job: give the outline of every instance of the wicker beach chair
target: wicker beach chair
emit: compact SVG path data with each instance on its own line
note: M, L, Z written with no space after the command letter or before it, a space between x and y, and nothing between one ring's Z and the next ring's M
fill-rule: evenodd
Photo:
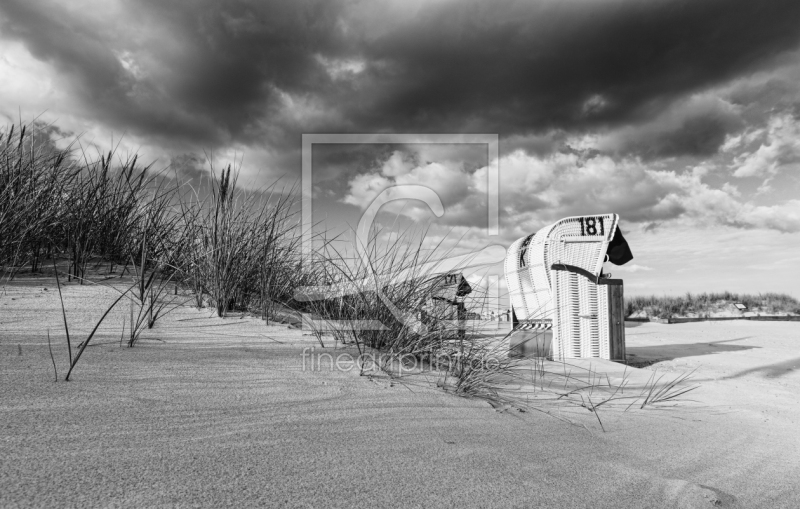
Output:
M525 348L519 346L532 341L538 354L546 349L550 356L560 359L590 357L607 359L611 357L609 330L609 309L608 294L600 278L609 244L614 237L619 219L616 214L565 218L513 243L508 252L505 262L505 274L516 325L510 339L510 348L524 353Z

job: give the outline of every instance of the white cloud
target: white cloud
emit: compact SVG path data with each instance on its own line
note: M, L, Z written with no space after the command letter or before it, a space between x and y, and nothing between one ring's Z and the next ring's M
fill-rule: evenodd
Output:
M679 174L673 171L662 171L649 169L636 159L615 160L609 157L599 155L586 159L574 154L556 154L545 159L533 158L518 152L501 160L501 204L514 219L526 217L532 227L567 216L603 212L617 212L628 222L661 221L688 217L707 222L731 223L731 217L736 217L740 204L725 190L712 188L702 181L703 171Z
M795 169L800 168L800 125L789 113L772 117L769 122L766 130L757 130L747 134L753 140L759 137L763 137L763 142L754 152L741 154L735 158L731 166L736 168L733 174L736 177L770 177L782 170Z
M728 225L747 228L765 228L788 232L800 231L800 200L769 206L758 206L741 200L741 194L735 186L725 182L718 189L703 180L709 171L702 164L689 171L681 172L651 169L636 158L615 159L604 155L583 156L575 153L557 153L544 157L531 156L522 151L516 151L500 159L500 202L504 230L509 238L522 236L560 218L575 215L611 212L618 213L628 223L673 221L697 226ZM450 163L431 163L412 165L409 157L395 152L373 172L352 178L345 202L364 208L386 187L397 184L420 184L434 189L440 196L445 206L444 220L447 224L483 228L486 223L486 167L470 173ZM393 208L416 220L429 216L429 210L410 204L395 204Z
M720 148L720 152L731 152L740 147L742 143L743 139L743 134L739 134L735 135L727 135L724 143Z
M389 187L395 185L423 185L436 191L445 206L449 208L448 213L452 216L456 215L461 204L481 191L475 187L476 182L471 174L452 162L432 162L417 164L412 154L396 151L373 172L358 175L350 180L348 193L342 201L365 210L376 196ZM421 219L430 215L428 208L413 202L393 202L384 207L388 211L400 212L415 219Z
M395 151L384 163L380 172L385 176L390 177L396 177L408 174L414 167L414 160L401 151Z
M772 229L784 232L796 232L800 231L800 200L791 200L782 204L770 206L754 206L750 204L743 205L739 215L742 221L746 224L755 227Z
M601 95L595 94L585 101L582 107L582 112L584 116L590 116L601 112L606 109L608 105L608 101Z
M363 72L367 66L366 61L358 59L344 59L328 58L317 53L316 59L324 68L330 77L335 80L348 79L352 78Z
M735 197L739 197L741 196L741 192L739 191L738 187L734 185L727 182L725 183L724 183L721 189L726 193L731 196Z
M389 179L381 175L371 174L364 174L354 177L350 182L350 190L348 195L343 199L344 203L355 205L362 209L366 209L379 193L394 184Z
M616 266L612 269L615 271L634 273L638 272L649 271L653 271L654 269L650 267L641 265L633 264L629 264L631 265Z
M335 108L329 108L322 99L312 94L296 93L291 93L276 86L271 86L277 100L276 108L274 112L275 118L271 119L273 123L277 118L286 124L301 126L332 121L340 118L339 113ZM270 129L269 123L265 123L264 128Z
M4 42L0 47L0 74L4 77L0 82L0 96L5 104L2 113L15 117L17 113L17 108L28 110L41 108L43 104L56 103L67 99L66 91L60 91L61 87L57 78L49 65L33 58L27 49L21 43L13 42ZM13 111L5 110L13 106ZM16 117L9 119L15 121Z

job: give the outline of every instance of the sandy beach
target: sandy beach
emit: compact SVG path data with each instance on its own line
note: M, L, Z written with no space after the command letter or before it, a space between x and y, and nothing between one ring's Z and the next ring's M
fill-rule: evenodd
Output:
M626 329L628 352L639 368L595 361L592 368L611 377L649 378L655 371L674 375L694 370L693 380L700 385L677 404L622 411L612 407L601 414L606 431L599 430L594 414L581 410L569 414L575 426L539 412L498 411L485 401L452 396L420 376L397 384L384 377L359 376L357 370L304 369L303 349L320 346L315 336L250 317L214 318L211 310L183 307L158 322L135 348L120 347L119 338L127 307L114 311L78 364L70 382L55 382L46 339L49 328L61 380L66 371L66 349L57 292L52 282L45 279L9 284L0 298L0 505L4 507L277 507L647 507L800 507L800 323L731 321L667 325L648 323ZM103 312L113 290L71 284L63 287L71 334L80 341Z
M0 508L329 508L800 509L800 46L800 0L407 1L253 0L0 0Z

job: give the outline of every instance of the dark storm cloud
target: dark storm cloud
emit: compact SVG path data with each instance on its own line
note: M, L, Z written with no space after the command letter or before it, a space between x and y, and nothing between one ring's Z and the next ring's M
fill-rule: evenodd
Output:
M600 145L604 150L618 154L634 154L649 160L684 155L703 157L714 155L725 141L727 136L741 131L745 126L739 110L732 104L712 96L695 97L687 101L678 101L661 115L651 120L632 127L620 129L605 136Z
M69 79L60 86L72 88L85 112L122 129L130 128L153 135L180 133L187 136L207 137L203 129L198 129L195 124L183 122L168 108L162 109L168 98L155 96L152 84L145 80L140 82L125 69L101 33L97 29L78 19L72 19L55 6L45 6L31 2L9 0L0 4L0 32L4 38L14 38L23 40L31 54L41 60L52 64Z
M714 154L724 142L728 133L733 131L730 124L723 119L716 117L711 116L692 118L683 123L678 130L666 133L657 137L647 146L632 147L632 152L642 154L649 157L664 157L686 155L708 156Z
M169 143L190 141L202 145L267 141L279 151L296 148L301 132L339 131L452 132L496 132L506 136L545 132L548 128L572 131L641 121L659 114L681 96L770 64L772 57L799 44L800 3L795 0L709 0L485 2L479 0L432 2L409 7L403 3L282 1L170 2L147 0L125 3L120 17L104 28L56 6L23 0L7 0L0 4L0 34L22 41L37 58L50 62L68 77L83 107L110 125ZM662 140L658 154L713 152L727 127L712 118L694 120Z
M339 8L336 2L330 1L317 3L288 1L256 2L185 2L178 5L158 0L142 0L139 6L143 22L166 24L165 37L174 37L180 50L163 57L165 64L177 71L172 75L171 94L183 104L186 110L197 112L214 120L235 138L246 138L262 134L263 122L272 122L270 116L277 100L278 90L300 95L314 94L325 86L326 77L316 57L322 47L335 55L344 44L335 25Z
M764 124L772 113L786 111L793 114L796 118L800 118L800 66L796 63L800 61L800 52L794 55L795 65L786 67L771 74L764 80L744 80L734 85L729 93L730 100L741 107L743 111L742 116L751 124Z
M52 64L67 77L83 107L112 126L132 130L138 134L155 137L161 136L213 145L247 138L262 130L262 121L267 121L276 86L298 93L306 93L317 85L321 70L314 56L314 46L321 46L335 51L335 2L323 2L317 5L288 2L263 3L251 6L246 2L176 2L144 1L127 3L120 19L109 19L106 27L93 25L97 20L88 20L59 6L21 0L10 0L0 4L0 33L2 37L22 40L34 57Z
M390 94L379 95L361 117L383 127L402 122L404 127L440 129L476 120L475 127L507 133L553 127L572 128L651 117L679 95L725 80L765 62L769 57L797 45L800 32L800 3L793 0L754 2L747 0L673 1L649 1L504 3L466 2L431 7L409 23L373 41L368 50L372 59L391 62L389 74L402 77Z

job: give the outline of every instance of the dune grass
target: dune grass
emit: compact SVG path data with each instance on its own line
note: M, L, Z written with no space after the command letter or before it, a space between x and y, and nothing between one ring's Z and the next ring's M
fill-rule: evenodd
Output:
M40 268L43 251L51 252L54 244L64 246L69 235L67 231L58 227L68 222L63 204L68 202L69 191L75 186L81 169L69 156L69 151L48 150L35 142L36 130L34 124L16 129L13 125L0 134L0 240L0 261L7 276L13 276L20 266L29 263L33 271Z
M299 238L295 187L278 188L277 182L263 190L237 190L236 176L230 167L193 187L149 166L140 166L137 156L118 157L114 151L93 156L76 142L63 150L56 149L39 133L43 126L35 122L21 127L11 126L0 133L0 275L10 280L23 271L40 272L46 259L68 259L69 267L65 279L86 283L88 267L108 266L108 273L132 274L139 283L131 298L138 300L139 309L146 308L147 326L151 327L161 308L152 299L165 293L157 281L169 280L193 289L197 305L212 305L221 317L229 310L259 310L266 319L275 301L290 300L294 287L306 281L299 266Z
M289 301L295 287L308 283L301 266L299 228L297 222L296 194L294 187L278 189L276 183L258 192L241 191L237 187L237 176L229 165L218 178L212 173L210 192L205 197L194 191L182 204L186 226L182 236L187 240L184 256L176 263L184 268L185 276L184 280L193 291L199 306L207 296L219 316L224 316L230 310L255 310L265 319L271 318L272 303Z

